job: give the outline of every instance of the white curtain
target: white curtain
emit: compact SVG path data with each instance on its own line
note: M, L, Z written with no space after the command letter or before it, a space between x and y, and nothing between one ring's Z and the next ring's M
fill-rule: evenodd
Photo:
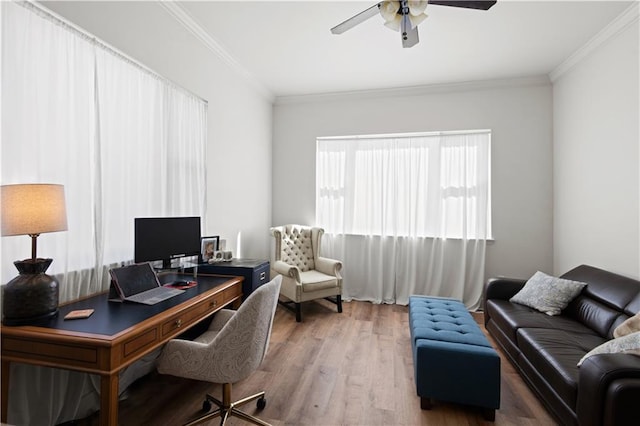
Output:
M31 4L3 2L2 77L2 183L52 182L64 184L67 205L68 231L41 235L38 240L38 255L55 259L47 273L59 276L61 302L108 288L108 266L133 259L133 218L139 216L185 215L205 217L206 103L142 67L116 51ZM2 279L5 283L17 274L12 261L28 257L30 239L24 236L2 238Z
M60 280L60 302L109 289L109 267L134 259L133 218L141 216L206 216L205 206L207 103L201 100L36 4L2 2L2 83L1 174L2 184L41 182L64 184L69 231L41 235L38 239L38 256L54 258L47 272ZM100 383L95 377L59 370L13 365L11 374L9 422L13 424L54 424L84 416L96 409L96 392ZM18 273L11 262L29 257L31 240L26 236L1 238L2 283L6 283ZM120 381L126 386L137 374L130 371Z
M490 130L403 135L319 138L317 142L316 192L316 222L326 231L323 243L325 256L341 259L344 265L343 298L381 303L407 304L409 296L413 294L453 297L463 300L467 307L474 310L479 306L484 278L485 248L490 231Z

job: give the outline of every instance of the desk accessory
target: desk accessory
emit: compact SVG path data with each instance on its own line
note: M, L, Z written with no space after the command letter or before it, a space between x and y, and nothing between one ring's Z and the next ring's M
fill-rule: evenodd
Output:
M67 230L67 223L64 190L63 185L49 184L19 184L15 185L2 185L1 190L1 236L30 235L32 243L32 258L13 262L20 274L5 285L3 304L3 325L21 325L32 324L53 317L58 314L59 284L55 278L44 273L54 259L48 258L37 258L37 237L42 233L54 232Z
M150 305L152 305L183 293L185 291L175 288L169 288L160 284L158 277L153 268L149 262L139 263L126 266L109 269L112 280L112 284L122 300Z
M80 319L88 318L94 311L94 309L85 309L81 310L74 310L70 312L66 315L64 317L65 320Z
M197 285L197 281L183 281L181 280L168 284L163 285L166 287L181 289L186 289L194 287Z
M219 236L209 236L205 237L201 237L201 256L203 261L206 262L215 257L215 253L219 250L219 243L220 239Z
M213 257L212 257L206 261L210 264L222 262L227 262L232 260L233 258L233 253L230 251L223 251L219 250L214 252Z

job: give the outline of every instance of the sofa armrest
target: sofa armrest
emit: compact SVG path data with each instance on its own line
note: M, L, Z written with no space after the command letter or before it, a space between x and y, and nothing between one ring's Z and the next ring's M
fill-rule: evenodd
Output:
M293 278L297 283L300 283L300 273L299 269L295 266L290 265L282 261L277 261L272 264L272 269L276 272L287 277Z
M578 394L576 412L579 424L587 426L591 425L614 424L618 425L637 424L637 403L640 399L640 357L632 354L599 354L587 358L579 368L579 375Z
M484 295L485 299L493 299L508 300L524 287L527 280L511 278L504 278L490 278L485 285Z
M489 311L487 304L488 300L494 299L503 300L508 300L524 287L526 280L520 279L500 277L501 278L490 278L485 284L483 291L483 300L484 322L486 326L490 320Z

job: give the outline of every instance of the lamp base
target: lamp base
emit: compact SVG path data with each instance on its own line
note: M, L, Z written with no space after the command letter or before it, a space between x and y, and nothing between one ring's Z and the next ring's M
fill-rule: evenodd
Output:
M36 325L46 321L57 316L59 312L57 307L54 312L52 312L42 315L32 317L24 318L8 318L5 316L2 321L2 324L6 326Z
M30 259L13 262L20 274L5 285L3 303L3 324L9 326L35 324L54 317L58 314L59 288L58 280L44 273L51 263L52 259Z

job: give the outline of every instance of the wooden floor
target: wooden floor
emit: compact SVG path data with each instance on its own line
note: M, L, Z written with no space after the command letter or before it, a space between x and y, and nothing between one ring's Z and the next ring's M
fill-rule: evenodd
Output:
M296 323L294 314L278 306L268 354L260 369L246 380L234 385L232 396L234 400L262 390L267 391L267 406L259 413L253 403L244 409L275 425L552 425L556 424L502 354L501 407L496 413L495 423L485 421L478 408L437 402L431 411L421 410L413 378L413 364L408 326L408 307L396 305L376 305L366 302L343 303L343 314L336 313L334 304L324 301L303 303L303 323ZM222 386L153 373L133 384L126 392L127 398L119 403L119 425L179 425L200 414L204 393L210 393L219 398ZM73 424L80 425L97 425L97 414ZM233 418L227 424L235 425L244 424L240 419ZM207 424L219 424L219 419L214 419ZM478 322L482 322L481 315L475 315Z

